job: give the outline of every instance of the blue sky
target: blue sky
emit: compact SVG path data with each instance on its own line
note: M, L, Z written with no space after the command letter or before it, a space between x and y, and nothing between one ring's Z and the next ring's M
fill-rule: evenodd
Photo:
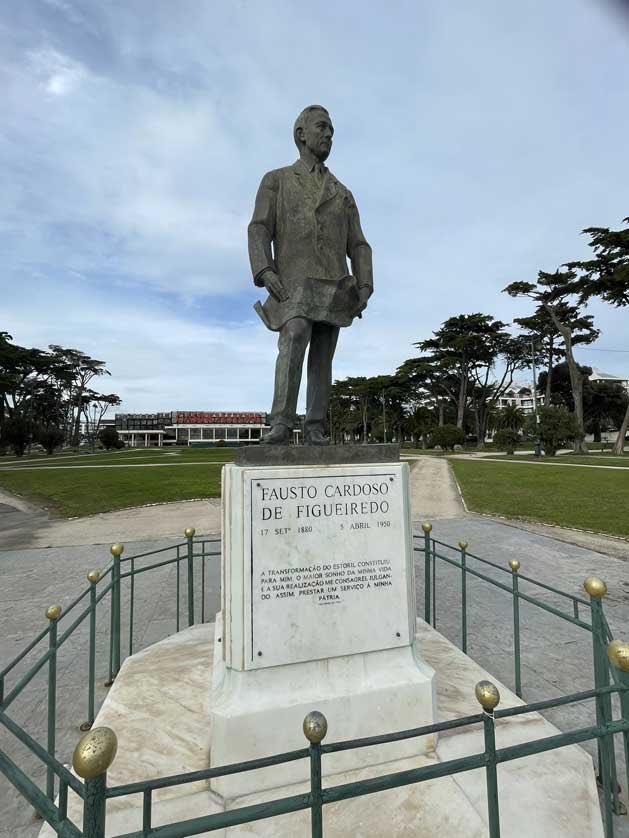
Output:
M245 231L261 174L295 159L291 125L301 108L316 101L329 108L337 131L329 168L354 192L374 255L375 293L363 320L340 334L334 377L389 372L414 353L412 342L426 338L448 316L482 310L507 321L527 312L527 304L499 293L512 280L527 280L589 252L580 230L589 225L618 227L629 212L628 136L629 16L610 0L533 0L521 3L459 0L416 2L307 4L286 1L26 0L3 5L0 15L0 71L2 78L0 245L2 252L0 323L21 345L71 345L107 361L112 375L105 389L119 393L127 410L214 409L269 409L276 339L258 321L251 307L261 294L250 281ZM593 304L591 310L602 333L596 348L629 350L628 312ZM579 350L579 361L628 377L629 353Z

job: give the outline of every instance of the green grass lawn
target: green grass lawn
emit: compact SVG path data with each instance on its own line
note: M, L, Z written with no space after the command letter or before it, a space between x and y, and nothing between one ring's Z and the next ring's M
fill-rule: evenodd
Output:
M629 470L614 471L599 469L550 467L504 462L486 462L478 460L450 460L451 464L468 508L473 511L601 532L629 538Z
M184 449L157 449L124 451L92 455L80 454L73 458L62 455L44 458L36 463L31 460L11 467L0 462L0 487L31 500L64 517L83 516L146 504L220 496L220 478L221 464L234 460L234 449ZM138 468L128 467L143 463L164 463L158 467ZM96 468L97 464L115 466L108 468ZM56 469L43 468L58 465ZM81 467L67 468L71 465Z
M13 457L0 458L0 469L5 468L63 466L83 466L87 467L95 465L122 464L197 462L232 462L235 448L212 448L168 447L170 448L124 449L109 452L99 451L93 454L89 452L71 453L64 452L51 456L41 455L25 456L19 460Z

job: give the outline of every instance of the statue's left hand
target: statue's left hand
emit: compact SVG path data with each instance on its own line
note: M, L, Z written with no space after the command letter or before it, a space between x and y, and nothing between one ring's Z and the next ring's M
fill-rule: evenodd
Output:
M359 291L359 302L356 309L354 316L361 318L362 317L362 313L367 307L370 294L369 288L363 286Z

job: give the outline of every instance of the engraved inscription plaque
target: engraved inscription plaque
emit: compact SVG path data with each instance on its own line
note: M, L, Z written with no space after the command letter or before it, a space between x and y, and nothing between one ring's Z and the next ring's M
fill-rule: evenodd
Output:
M245 588L244 665L246 669L273 666L392 648L410 644L412 636L413 594L412 548L408 499L408 467L403 463L362 466L246 469L243 480Z

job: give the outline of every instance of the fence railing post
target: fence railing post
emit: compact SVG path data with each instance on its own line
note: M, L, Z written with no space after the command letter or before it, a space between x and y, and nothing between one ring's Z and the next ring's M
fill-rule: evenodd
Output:
M100 578L100 571L96 570L92 570L87 575L90 586L89 640L88 661L88 707L87 720L80 725L80 731L88 731L91 727L94 721L95 713L95 654L96 632L96 586Z
M512 576L513 612L513 629L514 651L515 689L516 695L521 698L522 697L521 674L520 622L519 595L519 587L518 572L520 568L520 562L516 559L510 559L508 563L511 570Z
M110 551L113 557L111 600L112 617L111 626L111 663L110 682L112 682L120 670L121 660L121 585L120 569L121 556L124 551L124 545L120 543L116 543L111 546Z
M187 542L187 579L188 601L188 627L194 625L194 582L193 553L194 547L193 543L195 532L194 527L190 527L185 530L185 535Z
M424 548L425 560L424 583L425 592L424 601L424 620L429 626L431 623L431 536L432 526L428 521L421 524L424 535Z
M134 558L130 557L130 581L129 620L129 656L133 655L133 641L134 619L135 589L135 565Z
M49 649L50 655L48 669L48 697L47 720L47 748L48 754L54 757L56 748L56 693L57 659L57 635L58 621L62 612L62 605L52 605L47 608L45 614L50 623L49 630ZM46 793L48 798L53 802L55 797L55 776L52 766L47 766Z
M596 690L609 685L609 667L607 655L607 639L603 614L602 599L607 591L607 586L603 581L595 577L588 577L584 582L584 588L590 597L592 628L594 679ZM603 793L602 798L604 825L606 838L613 838L612 798L617 796L617 787L612 794L612 761L616 759L613 750L613 742L608 734L598 738L599 778ZM611 722L611 703L606 700L608 695L596 694L596 720L599 727L606 727Z
M77 775L84 780L83 829L83 838L105 838L107 773L116 755L118 743L114 731L107 727L93 728L79 740L73 754L73 767Z
M500 696L498 689L493 683L484 680L477 683L475 689L476 698L483 708L483 716L485 751L489 838L500 838L500 823L497 780L494 709L499 704Z
M623 643L617 640L613 640L609 645L607 651L609 659L618 671L618 679L620 683L625 689L619 695L621 714L623 721L629 724L629 643ZM623 739L625 762L625 770L627 786L629 790L629 731L625 730L622 735Z
M305 718L303 724L303 731L310 744L310 769L311 791L311 838L323 838L322 797L321 743L327 733L327 718L318 711L312 711Z
M458 544L460 550L461 568L461 624L462 646L462 651L467 654L467 588L466 551L469 543L460 540Z

